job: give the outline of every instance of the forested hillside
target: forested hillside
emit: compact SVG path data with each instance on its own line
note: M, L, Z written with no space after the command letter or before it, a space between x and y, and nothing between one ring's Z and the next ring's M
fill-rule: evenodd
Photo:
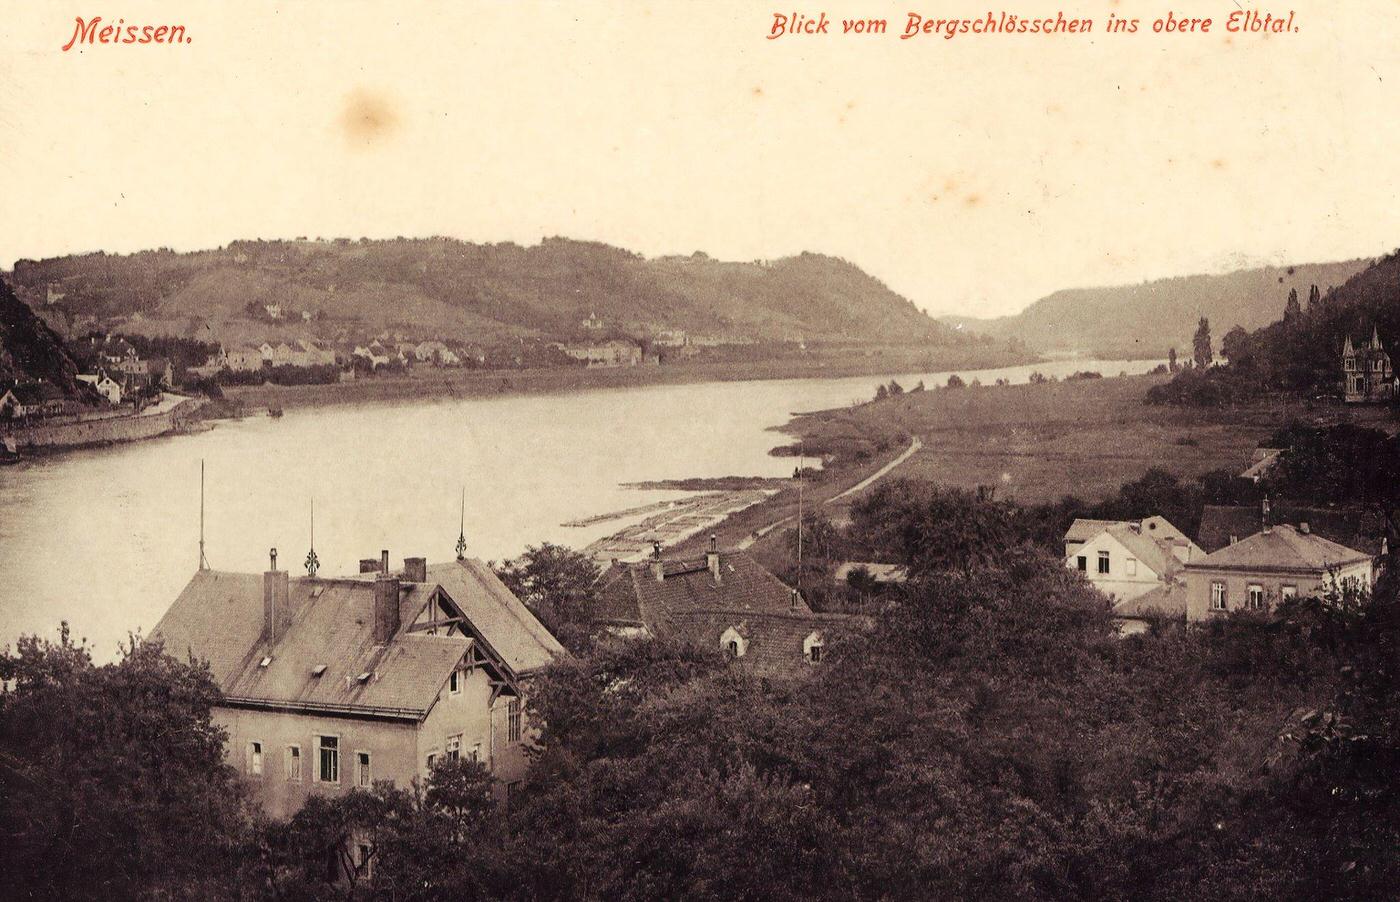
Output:
M439 335L469 333L478 340L540 334L563 338L579 333L590 315L615 330L683 329L700 336L749 341L820 340L912 344L970 344L854 265L814 253L772 261L723 262L702 254L651 259L599 243L552 238L529 248L510 243L482 245L434 237L420 240L239 241L217 250L178 254L166 249L126 255L92 254L17 263L12 278L19 293L34 304L58 307L69 318L125 319L139 313L143 330L192 335L200 328L257 316L261 305L280 304L286 318L375 330L398 327Z
M69 397L80 397L85 393L76 379L78 368L59 336L37 317L29 307L17 299L9 287L0 280L0 393L13 383L46 380L59 388Z
M1291 288L1305 294L1314 283L1324 291L1347 280L1370 264L1367 259L1342 262L1252 269L1221 275L1197 275L1119 286L1061 290L1041 299L1016 316L985 320L945 315L941 321L996 337L1019 339L1035 350L1046 352L1079 351L1101 357L1163 358L1171 346L1184 354L1191 346L1191 337L1201 316L1207 317L1219 336L1236 325L1253 330L1279 319L1284 298Z

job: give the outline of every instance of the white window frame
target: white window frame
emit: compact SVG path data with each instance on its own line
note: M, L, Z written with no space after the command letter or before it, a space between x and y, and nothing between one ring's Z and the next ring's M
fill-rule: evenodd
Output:
M247 743L246 752L245 770L251 776L263 776L265 771L264 744L261 740L251 740Z
M1266 593L1262 584L1254 583L1247 585L1247 604L1250 609L1255 610L1262 610L1265 606Z
M1211 586L1211 596L1210 609L1214 611L1223 611L1227 609L1228 600L1227 589L1226 585L1224 581L1212 581Z
M316 754L313 771L314 782L323 784L334 785L340 784L341 780L340 754L341 750L340 734L316 734L314 746ZM330 739L335 741L333 763L334 779L324 779L323 774L323 755L326 750L323 745L325 739Z
M357 749L355 753L355 787L370 788L373 784L372 754L369 750Z
M1283 585L1280 590L1280 595L1282 599L1296 598L1297 594L1297 585Z
M284 771L288 782L298 783L302 782L302 764L301 747L297 744L289 744L284 751Z
M458 733L447 737L445 746L444 759L452 761L460 760L461 754L462 734Z
M1097 564L1098 568L1096 572L1099 575L1109 575L1111 572L1111 562L1110 553L1104 549L1097 552Z

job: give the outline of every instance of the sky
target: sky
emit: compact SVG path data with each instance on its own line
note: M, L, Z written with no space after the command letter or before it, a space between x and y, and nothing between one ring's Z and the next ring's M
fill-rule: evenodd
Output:
M1023 0L1006 11L1095 18L1090 36L898 36L911 8L928 17L986 15L976 1L812 5L721 2L179 3L136 0L91 6L0 0L0 263L78 252L209 248L242 238L433 236L530 244L552 235L609 242L650 256L701 251L726 260L770 259L809 250L847 258L930 312L1006 315L1059 288L1122 283L1257 264L1373 257L1400 245L1400 3L1294 1L1296 34L1228 35L1222 27L1234 1ZM78 15L117 17L132 25L184 25L188 44L80 46L65 52ZM765 39L777 11L831 18L838 33ZM1152 34L1150 22L1167 11L1216 19L1210 34ZM841 18L888 18L889 35L839 35ZM1136 35L1103 34L1109 12L1143 20Z

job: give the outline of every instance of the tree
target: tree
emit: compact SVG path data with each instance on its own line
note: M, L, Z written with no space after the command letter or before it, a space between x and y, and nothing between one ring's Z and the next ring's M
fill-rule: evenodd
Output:
M1225 336L1222 340L1221 347L1222 356L1226 358L1230 365L1235 366L1243 365L1252 359L1251 343L1248 333L1240 326L1236 324Z
M117 662L95 666L87 645L73 642L65 623L56 643L26 635L0 656L0 812L0 866L7 894L17 898L235 898L251 821L236 774L224 762L225 732L212 721L211 708L221 697L207 666L174 661L158 644L132 639Z
M1174 373L1178 369L1177 358L1177 353L1175 347L1169 348L1168 363L1168 371Z
M546 542L538 546L530 546L519 556L493 567L497 575L541 620L565 644L583 641L592 623L595 598L593 588L600 574L599 569L587 555L562 546Z
M892 397L896 397L904 394L904 388L897 381L892 379L888 384L888 394Z
M1313 283L1310 287L1307 305L1307 312L1310 316L1321 312L1321 295L1318 286Z
M880 384L877 388L874 397L874 401L880 401L886 399L889 395L888 389L885 384Z
M1193 338L1193 359L1197 368L1204 368L1209 367L1213 359L1209 319L1203 316L1199 320L1198 327Z
M952 389L957 389L964 388L966 383L958 374L953 374L948 377L947 384L947 388Z
M1302 309L1300 305L1299 298L1296 288L1290 288L1286 303L1283 319L1285 323L1293 323L1302 317Z

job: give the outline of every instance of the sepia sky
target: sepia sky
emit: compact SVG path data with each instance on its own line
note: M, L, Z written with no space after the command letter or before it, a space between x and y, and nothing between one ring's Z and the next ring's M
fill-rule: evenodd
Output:
M153 3L131 0L118 4L0 2L0 262L89 250L198 249L249 237L447 235L469 240L533 243L550 234L602 241L653 255L702 251L727 259L771 258L808 250L844 256L932 312L1009 314L1056 288L1124 282L1266 262L1301 262L1377 255L1400 244L1400 3L1293 0L1300 32L1282 36L1227 36L1222 27L1234 1L1023 0L1006 11L1053 15L1057 9L1100 20L1093 37L991 36L798 36L765 41L774 11L792 9L841 17L886 17L896 33L911 9L931 17L987 14L979 1L810 5L709 2ZM62 53L80 15L120 16L129 24L184 24L191 42L180 46L98 46ZM1152 35L1150 20L1169 9L1218 19L1211 35ZM1100 25L1110 10L1145 20L1138 35L1103 35Z

